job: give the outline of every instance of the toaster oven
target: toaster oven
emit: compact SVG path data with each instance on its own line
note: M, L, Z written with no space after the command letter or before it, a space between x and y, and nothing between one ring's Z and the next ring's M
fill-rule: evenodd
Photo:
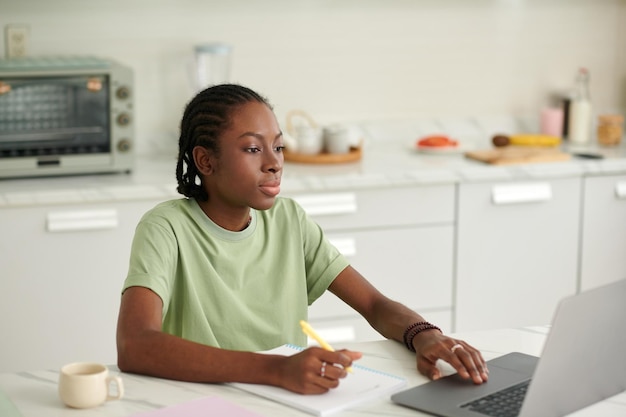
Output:
M134 164L133 74L131 69L116 62L95 57L35 57L0 59L0 178L120 172L130 172Z

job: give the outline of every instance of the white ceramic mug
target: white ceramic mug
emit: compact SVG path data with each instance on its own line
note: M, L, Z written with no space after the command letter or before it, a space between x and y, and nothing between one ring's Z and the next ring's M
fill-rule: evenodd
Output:
M340 125L332 125L324 128L324 146L327 152L334 154L342 154L349 153L352 141L350 130L348 126Z
M323 133L321 129L312 126L300 125L295 128L295 139L297 142L297 148L299 153L306 154L319 154L323 149L324 144L323 139Z
M62 401L68 406L74 408L88 408L95 407L107 401L121 399L124 393L122 379L118 376L109 376L109 372L106 366L96 363L79 362L66 365L62 367L59 379L59 395ZM116 385L116 392L111 392L111 385Z

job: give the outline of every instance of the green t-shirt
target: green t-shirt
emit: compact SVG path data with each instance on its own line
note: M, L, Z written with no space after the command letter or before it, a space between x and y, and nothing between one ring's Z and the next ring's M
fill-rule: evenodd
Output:
M287 198L277 198L273 207L263 211L251 210L251 224L242 232L232 232L219 227L206 216L194 199L179 199L161 203L144 215L137 227L132 246L129 270L123 289L133 286L148 287L163 300L163 331L197 342L226 349L255 351L268 349L287 343L305 345L306 339L299 325L299 320L306 319L308 306L321 296L339 273L348 266L347 260L327 241L320 227L311 220L297 203Z

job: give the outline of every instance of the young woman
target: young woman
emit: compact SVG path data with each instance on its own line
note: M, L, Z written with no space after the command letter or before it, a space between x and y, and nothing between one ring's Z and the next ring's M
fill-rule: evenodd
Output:
M132 247L129 271L124 285L117 330L118 363L120 370L179 380L202 382L243 382L275 385L304 394L322 393L337 386L346 373L345 368L361 357L361 353L345 350L334 352L312 347L290 357L253 353L289 343L305 346L306 340L298 321L307 318L307 307L328 289L357 311L383 336L403 343L416 354L418 371L435 380L441 375L435 364L438 358L448 362L464 377L478 384L487 380L487 369L481 354L467 343L446 336L436 327L408 308L385 297L360 275L326 239L323 232L292 199L278 197L283 167L283 135L271 107L265 99L250 89L236 85L217 85L202 91L187 105L182 121L177 169L178 191L187 198L162 203L144 215L137 228Z

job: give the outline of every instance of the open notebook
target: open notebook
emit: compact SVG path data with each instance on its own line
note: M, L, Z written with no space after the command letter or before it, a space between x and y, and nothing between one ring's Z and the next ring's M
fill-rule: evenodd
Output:
M339 387L321 395L303 395L291 392L282 388L264 385L237 383L230 384L236 387L287 405L317 416L326 416L331 414L395 392L406 385L405 379L356 364L353 364L353 372L340 381ZM290 356L304 349L293 345L284 345L261 353L276 354Z

